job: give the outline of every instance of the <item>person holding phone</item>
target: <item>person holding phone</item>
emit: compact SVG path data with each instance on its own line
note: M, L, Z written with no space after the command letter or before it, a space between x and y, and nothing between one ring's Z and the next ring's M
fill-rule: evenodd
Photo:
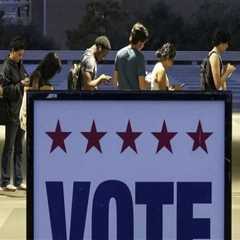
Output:
M230 41L230 35L228 32L220 30L216 30L213 36L212 45L213 43L213 48L208 54L210 66L209 71L207 78L206 88L209 90L226 90L227 88L227 81L235 70L237 70L235 66L229 63L225 66L223 64L221 56L224 52L228 49Z
M22 62L25 50L25 45L23 39L19 37L15 37L10 43L10 53L4 62L1 72L2 86L3 98L7 103L8 118L5 129L5 141L2 156L2 166L1 172L2 182L1 184L4 190L9 191L16 191L17 189L26 190L26 186L23 182L22 169L22 161L23 145L24 131L20 127L19 114L22 103L23 95L24 91L24 87L29 85L30 80ZM14 185L10 184L10 163L12 152L14 159Z
M151 76L151 90L170 90L172 91L177 90L181 90L184 85L180 85L174 84L176 85L170 85L169 79L167 73L167 72L173 65L176 54L176 49L174 44L168 42L164 44L161 48L157 50L156 55L159 60L159 61L154 67Z
M54 52L49 52L40 63L30 76L30 84L24 88L24 94L21 108L19 117L20 119L20 126L26 133L27 123L27 91L32 90L43 91L47 91L54 90L54 88L50 81L55 75L61 71L62 65L61 61L57 54Z
M98 77L97 76L97 64L103 60L111 49L111 45L109 39L105 36L100 36L95 40L95 44L84 52L80 59L80 71L76 86L77 91L78 90L96 90L99 84L110 81L112 77L107 75L103 74Z

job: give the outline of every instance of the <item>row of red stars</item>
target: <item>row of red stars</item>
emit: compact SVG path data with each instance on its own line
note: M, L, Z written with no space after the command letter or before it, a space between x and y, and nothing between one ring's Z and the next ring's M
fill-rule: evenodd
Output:
M165 120L163 123L161 132L152 132L153 136L158 140L157 154L161 149L166 148L169 152L173 153L171 145L171 141L177 134L177 132L168 132L167 126ZM137 150L135 142L138 137L143 133L141 132L133 132L130 120L129 119L127 126L126 132L117 132L117 134L123 141L121 152L122 153L128 148L130 148L137 153ZM95 121L93 120L90 132L81 132L82 135L87 139L88 143L86 149L86 153L94 147L102 154L101 144L100 146L100 140L105 136L107 132L97 132ZM56 128L54 132L45 132L52 140L52 144L50 152L51 154L57 147L61 148L65 152L67 152L65 145L65 140L72 132L63 132L61 128L60 121L58 121ZM204 132L202 129L202 124L199 120L198 126L196 132L189 132L187 133L192 139L194 141L192 149L194 151L198 149L198 148L202 148L206 153L208 153L206 141L212 134L212 132Z

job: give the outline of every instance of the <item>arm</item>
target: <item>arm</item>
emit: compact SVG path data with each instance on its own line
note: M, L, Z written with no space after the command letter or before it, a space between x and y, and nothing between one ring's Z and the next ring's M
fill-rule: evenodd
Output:
M114 87L118 87L119 85L119 62L118 53L115 58L114 66L113 81L113 85Z
M90 73L85 71L82 71L83 83L84 83L83 85L83 89L86 90L91 90L100 84L102 80L102 75L97 78L98 79L93 80L92 77Z
M117 70L115 70L113 74L113 85L114 87L118 87L119 75Z
M139 58L138 67L138 76L139 86L140 90L144 90L148 89L150 84L145 80L145 62L144 57L142 54Z
M12 101L14 101L18 99L21 95L22 94L23 86L21 82L15 83L13 81L11 76L12 76L10 68L6 65L4 65L2 71L3 85L2 83L3 92L3 96L8 99Z
M227 68L226 70L222 76L221 75L220 64L219 57L215 54L213 54L210 58L210 63L212 71L214 83L217 90L223 90L226 85L226 81L228 77L231 72Z
M167 89L166 80L166 75L164 70L161 69L157 72L155 80L158 84L160 90L165 90Z
M97 70L95 68L96 63L94 58L92 57L86 57L81 63L81 73L83 82L82 83L82 89L85 90L94 90L101 82L102 81L106 79L106 78L103 77L103 75L95 79L93 79L92 74L93 73Z
M140 76L138 77L139 85L140 90L145 90L149 88L149 83L145 80L145 76Z

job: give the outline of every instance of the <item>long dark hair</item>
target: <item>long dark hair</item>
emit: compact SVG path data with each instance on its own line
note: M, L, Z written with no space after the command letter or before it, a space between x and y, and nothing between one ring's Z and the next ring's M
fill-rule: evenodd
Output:
M36 77L37 78L41 78L38 80L40 80L39 84L40 86L46 84L48 84L48 82L56 73L61 71L61 62L57 55L53 52L49 52L40 63L31 76L32 79Z

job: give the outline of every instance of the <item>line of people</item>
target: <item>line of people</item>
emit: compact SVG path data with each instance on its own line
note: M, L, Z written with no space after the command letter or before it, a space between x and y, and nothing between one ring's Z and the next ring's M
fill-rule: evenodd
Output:
M142 51L149 37L148 29L140 23L136 23L132 28L129 38L129 44L117 52L115 60L113 77L104 74L97 76L97 67L99 62L101 62L111 49L111 45L109 39L105 36L101 36L96 39L94 45L85 51L80 58L80 63L74 64L68 77L68 88L72 90L86 90L90 91L98 89L99 84L111 82L116 87L120 90L152 90L173 91L182 89L184 85L172 85L167 74L168 70L173 66L176 53L176 49L173 43L166 43L156 51L156 56L159 60L154 67L150 75L146 78L145 60ZM3 65L0 75L0 96L3 96L3 101L5 105L5 114L7 117L5 132L5 141L1 161L1 172L0 191L5 190L7 191L26 190L26 186L23 182L22 165L23 141L26 129L26 92L29 90L53 90L53 86L49 82L54 75L61 70L61 59L53 52L48 53L31 75L29 76L22 63L25 49L25 45L22 39L17 37L10 42L10 52ZM220 90L226 90L227 86L227 80L236 69L233 65L229 63L224 66L221 56L229 47L230 39L230 35L226 32L218 30L214 33L213 40L213 48L203 62L201 68L201 80L203 90L213 91ZM13 184L10 184L10 162L13 153L14 171Z
M114 86L121 90L169 90L171 91L183 89L184 84L176 85L171 84L167 74L168 70L173 66L176 54L176 49L174 44L168 42L166 43L156 51L156 56L159 60L153 69L150 75L146 76L145 61L142 51L149 38L149 33L146 27L140 23L136 23L131 30L129 38L129 44L125 47L119 50L116 55L115 60L113 77L105 75L97 76L97 66L98 62L102 61L111 49L111 45L109 39L105 36L100 36L95 40L95 44L84 52L80 59L80 64L74 64L68 77L68 86L70 90L93 90L97 89L99 84L111 81ZM227 89L227 81L236 69L236 67L229 63L224 66L221 56L227 49L230 43L230 34L221 30L216 30L213 36L212 41L213 48L212 49L203 61L201 68L201 82L202 90L214 91Z
M23 181L22 163L23 157L23 144L26 127L26 91L31 90L53 90L53 87L49 81L57 72L61 70L61 62L58 56L53 52L48 53L31 75L29 76L22 63L25 50L25 45L23 39L16 37L10 42L10 52L3 64L0 76L1 80L1 88L0 92L2 96L2 101L4 102L5 116L6 121L5 124L5 139L1 161L1 174L0 191L7 191L26 190L26 185ZM12 154L13 156L13 184L10 183L11 176L10 165Z

